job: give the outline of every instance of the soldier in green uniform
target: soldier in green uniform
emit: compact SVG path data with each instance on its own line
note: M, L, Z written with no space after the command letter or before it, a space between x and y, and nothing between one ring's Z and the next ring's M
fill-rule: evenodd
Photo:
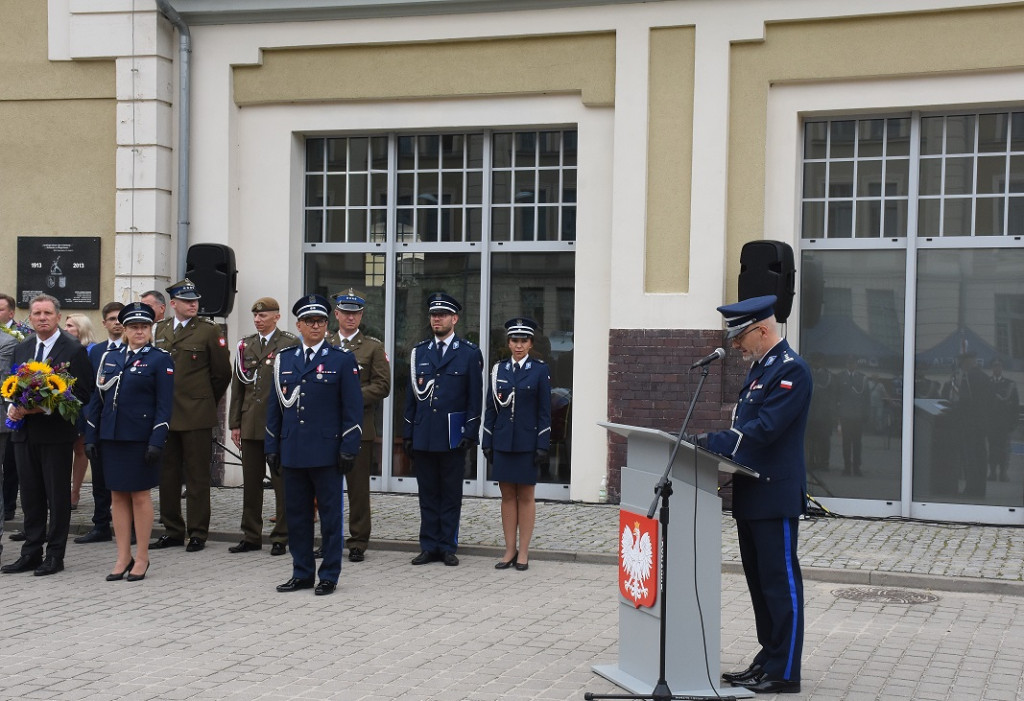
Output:
M274 298L262 297L251 306L256 333L239 340L233 369L229 410L229 426L232 441L241 451L243 478L243 505L241 521L242 539L238 545L229 548L229 552L236 553L262 549L264 477L266 472L264 445L268 399L273 387L273 360L281 349L299 343L296 336L277 327L280 316L279 304ZM283 481L278 470L270 473L275 496L276 523L270 535L271 555L286 554L287 526L284 503Z
M370 496L370 478L374 452L376 410L380 401L390 393L390 363L381 341L365 334L360 328L366 300L351 287L335 296L335 316L339 324L339 331L328 338L331 344L352 352L358 363L364 409L361 448L356 458L355 467L345 478L349 502L349 536L346 542L351 562L363 562L371 531Z
M166 533L149 547L158 549L184 545L188 535L187 552L203 550L208 535L210 516L210 467L212 455L213 428L217 425L217 406L230 384L231 370L229 354L221 328L211 320L197 316L200 296L193 282L186 278L167 289L174 316L156 323L154 333L154 345L172 354L175 370L174 405L162 463L159 498L161 517ZM181 510L181 490L183 482L186 488L187 527Z

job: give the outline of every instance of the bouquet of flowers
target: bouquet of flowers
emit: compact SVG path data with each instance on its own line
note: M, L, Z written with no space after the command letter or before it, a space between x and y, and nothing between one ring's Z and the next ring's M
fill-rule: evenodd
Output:
M44 362L29 361L14 368L14 372L0 384L0 396L18 407L28 410L39 408L49 413L58 412L60 416L72 424L76 422L83 403L70 391L76 380L66 372L67 363L55 368ZM20 430L23 420L16 421L6 418L5 425L14 430Z
M11 336L15 338L18 342L25 340L25 334L21 332L18 328L14 327L10 327L0 324L0 332L6 333Z

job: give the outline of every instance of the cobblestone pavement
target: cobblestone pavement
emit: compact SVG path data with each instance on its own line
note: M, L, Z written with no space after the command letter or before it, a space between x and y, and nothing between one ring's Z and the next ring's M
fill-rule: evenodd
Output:
M1024 594L1024 528L918 522L892 519L814 518L801 523L800 559L808 577L837 582L908 585L963 591L981 591ZM613 563L616 555L618 518L616 505L555 502L539 502L531 558ZM372 493L373 531L371 548L416 550L419 521L416 495ZM460 528L460 553L493 554L503 545L498 499L465 497ZM210 540L234 544L240 540L241 488L213 488ZM726 571L739 572L739 555L732 517L722 514L723 566ZM72 529L82 533L89 528L93 508L88 484L83 490L81 507L72 514ZM265 492L264 533L269 535L272 493Z
M315 597L310 590L280 595L273 588L291 574L287 557L271 558L266 552L231 555L216 547L192 555L181 549L154 551L152 568L144 582L104 582L115 556L113 543L69 546L66 571L56 576L0 575L5 614L0 619L0 698L80 701L181 699L272 700L296 699L470 701L582 699L584 692L615 693L620 690L590 671L593 665L615 663L618 647L614 565L574 561L533 561L528 572L494 571L492 556L464 556L460 567L409 566L409 553L393 550L371 551L363 564L344 563L339 591L330 597ZM867 588L808 581L802 694L788 698L824 699L1013 700L1024 696L1020 667L1024 644L1024 596L946 592L924 603L900 603L926 591L896 590L896 601L851 600L847 595L887 594ZM754 652L750 609L742 577L725 573L722 594L722 668L742 669Z
M4 614L0 619L0 699L421 699L425 700L582 699L584 692L615 693L620 690L592 672L591 667L615 662L618 648L615 574L617 506L541 502L529 572L493 570L501 541L497 500L464 499L459 568L409 566L418 528L418 501L413 495L373 494L374 536L365 563L345 563L338 593L316 598L309 591L278 595L273 587L290 576L289 557L270 558L268 551L233 555L226 548L239 540L241 489L214 489L211 540L203 552L190 554L181 549L153 551L153 568L143 583L103 582L115 559L114 544L68 545L67 570L57 576L0 575ZM802 523L801 554L806 580L806 631L802 693L789 699L1024 699L1020 661L1024 656L1024 530L1008 528L847 519L816 519ZM755 650L749 600L740 574L732 519L723 514L722 668L744 668ZM82 533L90 526L91 502L87 487L72 527ZM4 537L3 563L13 561L18 549Z

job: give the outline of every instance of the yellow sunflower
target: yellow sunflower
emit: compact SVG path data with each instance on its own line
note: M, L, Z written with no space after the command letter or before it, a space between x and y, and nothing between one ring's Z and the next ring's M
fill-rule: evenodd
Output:
M16 392L18 379L17 376L12 375L5 380L0 387L0 395L7 399L11 399Z
M45 374L53 373L52 367L47 364L48 363L37 361L30 361L25 364L26 371L34 372L41 372Z
M67 390L68 386L66 382L60 377L56 375L50 375L45 378L48 386L57 394L62 394Z

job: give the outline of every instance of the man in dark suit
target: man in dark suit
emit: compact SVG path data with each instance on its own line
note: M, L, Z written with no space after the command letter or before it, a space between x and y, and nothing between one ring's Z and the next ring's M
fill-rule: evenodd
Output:
M94 502L93 526L90 531L74 539L74 543L81 544L100 542L108 542L112 540L111 520L111 505L112 499L110 491L106 486L101 455L97 454L90 462L92 478L92 491ZM88 352L94 375L99 369L106 352L116 352L121 348L124 329L118 318L124 306L121 302L108 302L102 309L103 325L109 335L107 340L95 343Z
M70 525L70 484L74 442L78 435L75 424L68 422L57 413L48 414L39 409L28 410L10 404L6 413L13 421L24 420L21 428L12 433L21 489L25 539L19 560L0 568L2 573L15 573L33 570L36 576L50 575L64 570L64 556ZM76 339L60 329L60 305L58 300L48 295L39 295L30 301L30 319L36 334L17 345L13 355L13 364L17 365L34 359L47 361L54 369L65 364L67 373L76 380L71 390L84 405L88 402L94 387L94 377L85 347Z
M323 560L319 569L320 580L315 589L315 595L329 595L335 591L341 570L343 549L343 477L352 471L360 445L363 408L358 365L352 353L325 342L330 303L323 295L311 294L303 297L292 308L302 342L278 352L274 367L274 395L268 405L264 451L271 470L283 470L289 546L293 561L292 577L276 589L281 593L313 588L316 570L313 552L314 498L318 506L321 524Z
M778 333L773 307L777 297L768 294L717 308L725 319L729 341L751 365L740 393L731 429L690 437L690 441L757 471L760 477L735 476L733 487L733 515L736 521L740 554L754 612L756 634L760 649L748 668L740 672L722 674L723 681L761 693L799 693L804 624L802 579L797 554L797 535L799 519L806 509L806 476L804 442L813 385L810 367Z
M420 553L410 562L415 566L439 560L448 566L457 566L457 536L461 511L463 474L467 451L477 444L481 419L483 383L483 358L478 346L456 335L454 330L462 307L454 298L444 293L435 293L428 300L428 311L433 337L417 344L411 351L411 387L407 394L404 417L403 444L407 455L412 455L417 482L421 517L420 536Z

